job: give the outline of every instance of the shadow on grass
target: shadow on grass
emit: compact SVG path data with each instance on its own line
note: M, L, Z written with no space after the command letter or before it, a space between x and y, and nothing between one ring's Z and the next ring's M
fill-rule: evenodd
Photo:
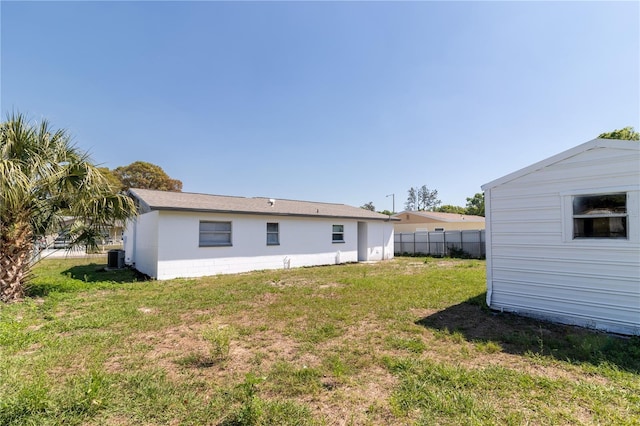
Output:
M62 293L70 293L92 289L113 288L115 285L135 283L149 280L149 277L133 269L128 268L118 269L107 269L105 264L92 264L74 266L62 271L57 277L62 276L62 279L57 278L53 279L41 279L36 282L30 282L26 289L27 295L31 297L40 297L45 296L53 292Z
M493 342L499 344L504 352L521 355L530 353L550 356L559 360L575 363L589 363L597 366L607 362L625 371L640 374L640 337L623 337L578 327L562 325L506 313L492 312L485 303L486 292L459 304L448 308L416 321L416 323L430 329L462 334L466 340L478 342Z
M140 273L134 269L129 268L115 269L109 269L105 264L95 264L91 264L74 266L62 272L63 275L66 275L74 279L81 280L85 282L103 282L107 281L113 283L131 283L145 281L149 279L146 275Z

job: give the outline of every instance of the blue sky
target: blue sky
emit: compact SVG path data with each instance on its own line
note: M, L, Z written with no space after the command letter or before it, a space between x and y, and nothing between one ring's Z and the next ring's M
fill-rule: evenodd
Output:
M629 126L640 127L640 2L48 2L1 2L1 108L3 120L13 109L69 130L78 146L90 152L95 162L113 168L140 160L160 165L171 177L182 180L184 191L243 196L258 196L344 203L357 206L372 201L378 210L391 209L393 192L397 212L402 210L408 187L425 185L438 191L443 204L463 205L485 183L596 137L599 133Z

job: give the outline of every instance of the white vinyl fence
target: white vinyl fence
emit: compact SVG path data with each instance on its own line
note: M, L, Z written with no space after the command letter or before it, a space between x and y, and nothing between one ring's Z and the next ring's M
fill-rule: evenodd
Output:
M485 258L486 254L485 245L485 230L464 230L460 231L447 231L441 232L437 231L427 232L405 233L396 233L394 237L394 254L399 256L404 255L424 255L440 257L456 257Z

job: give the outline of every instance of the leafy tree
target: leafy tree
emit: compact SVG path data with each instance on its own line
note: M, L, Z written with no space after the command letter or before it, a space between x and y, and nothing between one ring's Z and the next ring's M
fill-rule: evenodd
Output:
M132 188L153 189L166 191L181 192L182 188L182 181L169 177L161 167L151 163L141 161L137 161L127 166L122 166L112 170L121 182L123 191Z
M372 201L366 203L360 207L363 209L371 211L375 211L375 206L374 206Z
M91 161L87 155L72 145L66 130L52 130L46 120L36 124L29 124L24 116L18 113L8 116L7 121L0 123L0 301L9 302L21 299L24 295L25 287L29 277L34 239L59 231L62 224L62 216L76 218L69 231L72 245L96 246L101 234L101 230L119 220L125 220L135 215L135 205L131 199L112 190L105 177Z
M438 190L429 190L424 184L421 188L415 187L409 188L407 200L405 203L405 210L410 211L415 211L432 210L442 203L438 198Z
M418 194L416 189L412 187L408 189L408 195L407 200L405 203L405 210L408 211L414 211L418 209Z
M379 211L378 213L390 216L392 216L394 213L386 209L382 211Z
M432 210L442 203L438 198L438 190L429 190L424 184L418 191L418 210Z
M105 177L108 182L108 183L113 189L117 191L121 190L122 186L122 182L120 181L119 177L115 175L113 171L106 167L99 167L98 169Z
M485 216L485 202L484 193L477 193L472 197L466 198L467 203L466 206L466 214L470 215Z
M464 207L452 205L443 205L434 209L434 211L439 212L449 213L462 214L466 214L466 208Z
M631 140L636 141L640 141L640 132L636 132L633 127L628 126L618 130L618 129L611 132L599 134L598 138L611 139Z

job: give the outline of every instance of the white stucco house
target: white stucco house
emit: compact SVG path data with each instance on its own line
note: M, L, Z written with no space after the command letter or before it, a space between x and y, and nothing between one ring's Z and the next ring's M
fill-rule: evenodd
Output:
M404 211L391 216L400 220L394 224L394 229L395 233L408 233L421 232L444 231L478 230L485 229L485 218L480 216L452 213L425 211Z
M623 334L640 335L640 142L615 140L595 139L481 186L485 193L487 269L487 303L491 309L508 311L564 323L589 327Z
M255 270L286 268L393 259L393 220L387 216L359 208L338 204L263 198L251 198L137 189L132 189L128 191L138 206L139 216L127 225L124 235L125 262L145 274L157 279L169 279L179 277L192 277L245 272Z

